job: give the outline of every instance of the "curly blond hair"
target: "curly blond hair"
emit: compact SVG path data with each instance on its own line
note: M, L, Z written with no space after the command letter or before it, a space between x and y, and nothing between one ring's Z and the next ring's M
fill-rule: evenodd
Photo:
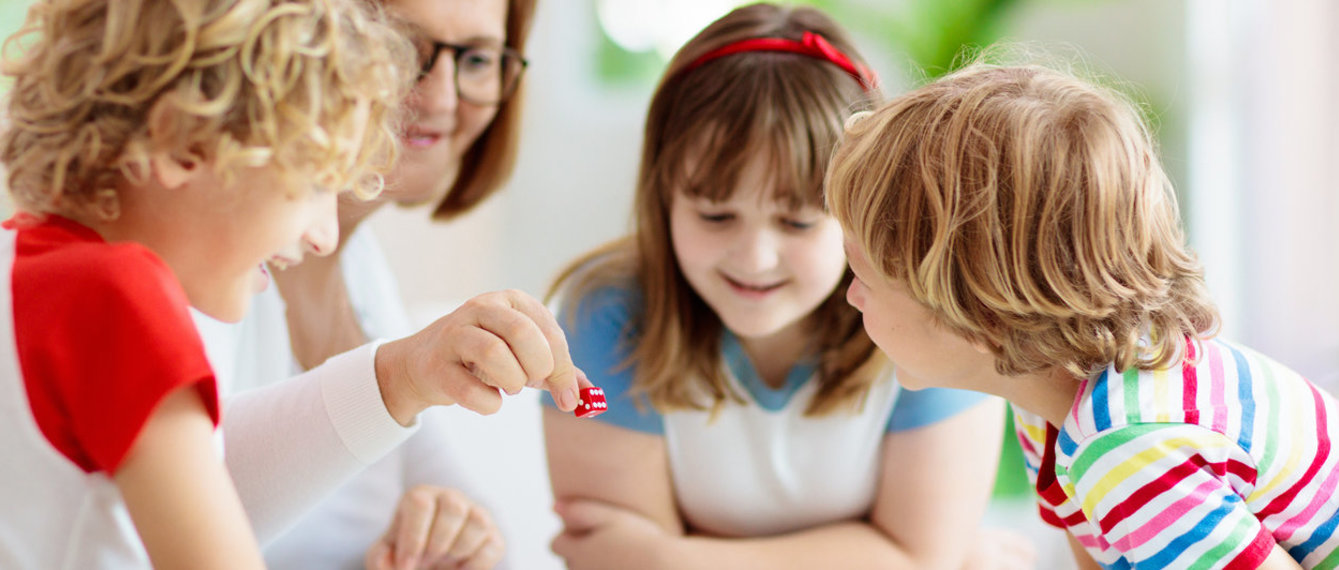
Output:
M359 0L234 0L172 1L40 0L30 8L24 27L5 43L4 74L14 79L7 106L9 123L0 137L0 159L8 168L8 185L18 208L37 213L68 213L103 199L123 181L144 181L152 151L165 148L176 158L211 161L225 180L240 167L274 165L285 171L312 176L313 185L332 190L350 189L364 196L376 195L397 154L395 115L415 76L412 47L376 8Z
M1205 338L1217 330L1218 314L1209 298L1198 261L1185 245L1174 192L1158 161L1152 139L1133 105L1120 94L1057 71L1035 66L1002 67L977 63L887 103L873 114L851 121L827 180L829 206L849 236L865 251L881 278L903 281L911 296L930 309L946 328L993 350L998 372L1019 375L1058 365L1081 377L1112 364L1119 368L1162 369L1181 353L1186 340Z

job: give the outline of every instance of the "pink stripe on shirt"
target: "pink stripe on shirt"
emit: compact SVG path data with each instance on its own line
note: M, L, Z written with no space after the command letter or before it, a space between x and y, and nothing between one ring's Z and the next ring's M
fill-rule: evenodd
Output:
M1141 546L1164 530L1170 527L1184 515L1188 514L1196 506L1206 502L1208 498L1214 495L1213 490L1221 487L1217 481L1206 480L1193 490L1166 508L1162 512L1120 539L1115 542L1117 548L1124 552L1129 552Z

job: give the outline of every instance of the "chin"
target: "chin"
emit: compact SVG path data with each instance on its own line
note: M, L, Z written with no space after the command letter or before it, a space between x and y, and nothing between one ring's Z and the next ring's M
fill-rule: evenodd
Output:
M227 323L235 323L239 322L245 317L247 310L247 304L243 303L240 306L235 304L220 307L202 306L196 306L195 308L202 313L216 320Z
M722 323L732 334L742 339L764 339L775 335L786 329L787 323L753 320L737 321L728 321L723 319Z
M396 174L400 175L389 181L384 195L398 206L409 208L440 202L454 184L459 171L457 167L443 168L439 165L401 164Z

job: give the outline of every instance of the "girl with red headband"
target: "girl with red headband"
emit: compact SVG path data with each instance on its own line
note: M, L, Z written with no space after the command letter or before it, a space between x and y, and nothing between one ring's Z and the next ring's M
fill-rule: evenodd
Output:
M1003 422L1001 402L948 390L904 391L842 295L852 278L843 253L841 228L825 210L822 183L830 154L848 116L877 102L877 81L837 24L815 9L758 4L735 10L707 27L676 53L650 104L635 200L636 231L573 262L553 287L575 362L606 394L609 410L590 422L548 407L544 419L552 484L564 530L552 546L571 568L981 568L1030 566L1031 548L1011 537L974 538L991 492Z

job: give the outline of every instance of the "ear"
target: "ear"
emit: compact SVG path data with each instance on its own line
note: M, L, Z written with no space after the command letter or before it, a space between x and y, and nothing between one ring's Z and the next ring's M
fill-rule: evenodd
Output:
M165 188L176 189L185 185L202 172L204 165L204 159L191 149L183 148L176 134L181 127L182 113L172 102L170 95L157 100L147 115L148 140L151 151L149 158L152 179Z
M174 156L173 153L163 150L156 150L150 154L150 166L154 181L165 188L176 189L183 187L199 174L203 167L202 162L191 157Z

